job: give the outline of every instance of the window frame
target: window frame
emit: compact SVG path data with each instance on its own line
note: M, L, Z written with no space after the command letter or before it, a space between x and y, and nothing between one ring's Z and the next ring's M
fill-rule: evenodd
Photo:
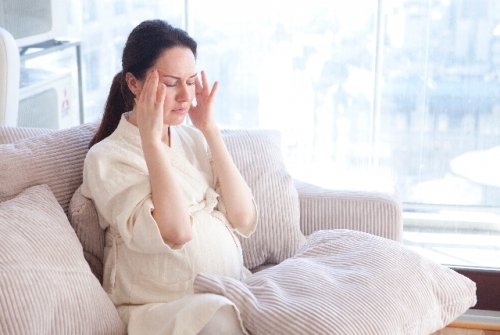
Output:
M477 304L471 309L485 310L500 311L500 271L495 269L459 267L451 266L450 268L460 274L470 279L476 283L477 291L476 290L477 300Z

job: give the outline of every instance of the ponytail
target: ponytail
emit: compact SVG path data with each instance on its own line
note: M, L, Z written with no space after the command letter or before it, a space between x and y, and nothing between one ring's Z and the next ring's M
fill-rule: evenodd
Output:
M95 135L89 144L89 148L99 142L113 133L116 128L117 128L123 113L130 111L133 107L133 96L127 86L122 72L120 72L114 77L106 103L103 117L99 128Z

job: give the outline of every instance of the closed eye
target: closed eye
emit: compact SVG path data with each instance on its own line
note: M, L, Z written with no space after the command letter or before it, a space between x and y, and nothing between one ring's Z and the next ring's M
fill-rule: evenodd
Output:
M177 82L173 84L169 84L165 83L163 84L167 87L171 87L172 88L178 86L178 82ZM186 84L189 86L195 85L195 84L194 80L193 82L187 82Z

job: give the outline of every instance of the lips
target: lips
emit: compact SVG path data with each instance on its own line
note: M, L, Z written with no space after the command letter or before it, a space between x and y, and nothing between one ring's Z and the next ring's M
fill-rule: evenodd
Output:
M170 111L173 113L182 114L186 113L186 109L182 108L177 108L179 109L174 109Z

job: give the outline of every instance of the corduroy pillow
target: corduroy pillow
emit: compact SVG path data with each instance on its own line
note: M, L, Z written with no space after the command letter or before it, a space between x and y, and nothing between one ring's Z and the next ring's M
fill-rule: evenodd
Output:
M347 230L326 230L313 233L295 256L273 267L260 271L241 281L221 276L199 274L195 279L194 288L196 293L213 293L225 296L238 307L245 327L252 335L269 334L286 334L290 335L317 334L423 335L430 334L444 327L476 303L476 286L474 282L452 270L420 255L398 242L362 232Z
M103 278L103 265L105 238L105 232L100 226L97 211L92 201L81 194L81 185L75 192L70 202L68 213L68 218L82 245L85 259L86 259L92 272L102 284Z
M263 264L277 264L294 255L306 239L300 230L300 214L298 194L296 190L291 176L287 170L281 152L281 139L279 131L269 130L222 130L223 138L235 164L251 189L259 211L258 226L250 238L240 238L243 250L244 263L247 268L251 269Z
M126 330L113 304L91 271L83 256L82 248L63 211L48 186L38 185L27 189L13 199L0 203L0 334L125 334Z
M63 209L66 213L71 198L77 188L82 182L83 161L88 150L88 145L99 124L95 122L67 129L27 138L13 143L0 145L0 201L11 199L25 189L29 187L41 184L47 184L50 188Z

